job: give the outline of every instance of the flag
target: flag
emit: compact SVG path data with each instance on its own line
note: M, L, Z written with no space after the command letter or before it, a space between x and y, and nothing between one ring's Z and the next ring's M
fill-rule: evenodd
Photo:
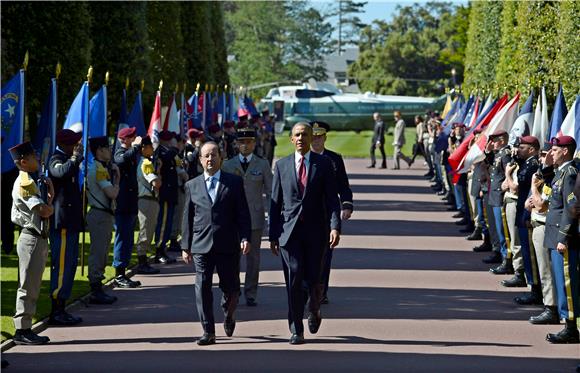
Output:
M228 118L232 121L237 120L237 100L235 94L233 92L229 94L229 106L228 111L229 109Z
M458 173L466 173L472 165L484 159L485 155L484 151L490 135L491 135L502 130L510 131L509 130L514 122L517 111L520 95L518 92L515 97L498 111L493 117L476 144L471 147L458 167Z
M547 139L549 122L548 123L547 101L544 87L542 87L541 93L538 97L534 118L532 134L534 136L539 140L540 146L545 147L546 143L549 139Z
M102 85L101 89L91 98L90 103L90 119L89 138L107 136L107 85Z
M126 89L123 89L122 94L121 107L119 119L119 123L128 123L127 110L127 98Z
M205 130L206 126L206 101L207 101L205 92L201 92L201 93L198 97L198 106L197 104L198 112L199 117L200 115L200 120L201 128Z
M84 82L76 97L70 107L64 124L63 129L69 129L75 132L83 132L83 137L82 142L86 153L87 147L88 132L87 130L89 126L89 82Z
M559 92L557 96L555 101L551 119L549 125L549 129L547 132L548 134L545 140L548 141L557 136L563 121L567 114L567 110L564 96L562 87L560 86Z
M180 118L182 118L183 124L183 130L184 130L182 135L186 134L188 130L194 128L195 116L195 110L191 103L195 100L195 96L192 96L189 100L185 100L183 95L182 101L183 105L182 109L180 112Z
M476 122L479 111L480 105L480 98L478 95L475 99L475 102L471 106L463 122L466 126L468 130L469 129L473 128L473 127Z
M246 95L244 98L244 102L249 112L250 116L254 116L259 115L253 100L252 99L252 98Z
M155 148L159 145L159 134L162 130L161 121L161 95L160 91L157 91L154 106L153 112L152 114L148 131L148 135L149 135Z
M514 145L519 137L530 135L533 124L533 90L529 96L519 113L517 118L513 125L511 130L509 133L509 144Z
M573 137L576 141L577 145L577 150L580 150L580 95L577 95L575 100L571 107L562 124L558 133L558 136L564 135Z
M33 143L34 148L40 155L41 164L47 165L51 155L52 155L56 146L56 133L57 111L57 79L53 78L51 81L49 95L44 104L42 112L39 120L37 133Z
M238 105L237 116L238 118L242 116L249 116L250 114L250 112L247 106L246 107L246 102L243 96L240 96L238 99Z
M188 102L193 111L192 128L201 129L199 130L203 129L201 112L199 110L199 99L198 92L195 93L195 94L191 96Z
M24 132L24 104L25 100L24 77L24 70L20 70L15 76L2 87L1 92L1 172L3 173L11 170L16 167L9 153L9 149L23 142Z
M447 97L445 105L442 114L441 112L441 117L444 118L445 118L451 109L452 107L452 102L451 95L447 93Z
M164 122L163 129L166 130L171 131L175 133L180 133L180 122L178 113L176 105L175 94L173 94L170 100Z
M226 114L226 94L227 93L223 92L222 93L218 93L217 106L217 122L221 125L219 126L223 126L224 121L227 119Z
M213 114L214 105L213 102L212 93L210 92L206 92L204 98L204 106L205 110L203 118L204 118L204 128L207 128L213 124L214 115Z
M136 128L136 134L139 136L143 136L147 135L145 128L142 99L142 92L138 90L132 109L127 118L126 122L128 126Z

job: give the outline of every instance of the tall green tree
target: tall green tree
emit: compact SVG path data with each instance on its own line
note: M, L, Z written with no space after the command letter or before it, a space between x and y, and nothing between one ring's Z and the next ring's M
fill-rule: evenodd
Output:
M501 32L500 53L499 61L496 70L496 79L498 86L513 91L518 87L519 88L521 73L520 75L521 66L516 62L519 46L521 42L520 34L515 32L518 25L517 10L518 6L518 2L505 2L502 14Z
M222 87L227 84L229 84L229 80L227 58L227 50L225 42L225 34L224 27L225 23L224 19L223 2L209 2L210 14L210 33L212 40L212 48L208 49L213 52L213 81Z
M346 45L357 45L361 30L366 26L357 15L364 12L364 8L367 3L366 1L340 0L336 2L335 7L329 15L337 18L337 36L335 42L336 50L338 54L342 54Z
M578 37L578 25L580 21L580 2L576 1L564 1L559 4L557 30L558 50L557 57L555 62L556 74L562 84L568 99L568 103L570 106L576 95L580 93L580 64L578 61L578 54L580 50L580 37Z
M193 85L199 83L203 85L214 83L214 47L211 34L210 20L210 2L195 2L181 2L181 15L182 31L184 43L183 49L186 62L186 71L187 81Z

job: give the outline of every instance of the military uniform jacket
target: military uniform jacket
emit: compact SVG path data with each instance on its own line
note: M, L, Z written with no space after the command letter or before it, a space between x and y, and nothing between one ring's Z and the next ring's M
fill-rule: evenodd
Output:
M489 183L489 203L491 206L498 207L503 206L503 199L504 193L500 188L506 177L505 172L506 167L511 161L510 152L508 147L504 147L496 153L494 152L488 154L486 160L489 166L489 174L490 178Z
M186 171L190 180L196 177L201 173L199 169L200 166L199 161L199 149L192 144L186 142L184 154L184 159L186 163Z
M70 231L74 231L79 232L84 230L82 195L79 182L79 168L82 163L82 157L73 160L58 148L49 161L49 176L53 184L55 195L53 201L54 213L51 217L51 227L57 230L66 229Z
M11 192L12 198L11 221L15 224L23 228L29 229L41 235L41 217L33 210L38 206L45 203L41 198L38 186L31 176L26 171L20 171L18 176L13 186L12 193Z
M469 191L470 195L476 198L479 198L479 192L488 192L488 173L487 166L485 162L479 162L474 165L474 168L472 174L472 179L471 186Z
M272 172L268 161L253 154L246 171L243 170L239 157L237 156L224 162L221 170L239 176L243 179L246 198L248 204L251 217L251 226L252 230L263 228L265 219L265 209L263 195L266 194L266 200L269 204L272 188Z
M344 209L354 210L353 203L353 197L345 167L343 159L341 155L328 149L324 149L322 155L327 156L331 161L335 175L337 183L337 188L339 196L340 196L341 208Z
M125 148L120 145L115 152L114 161L119 166L120 174L119 193L117 199L117 204L115 212L121 214L138 214L138 193L137 170L141 146L137 145L129 148Z
M526 227L526 223L530 218L530 213L525 208L525 202L530 194L532 179L533 176L537 171L539 167L539 161L537 156L533 156L520 163L517 175L518 187L518 193L516 221L517 226L522 227Z
M159 199L160 203L177 204L178 192L179 185L178 184L177 157L177 151L174 147L159 146L157 150L158 152L158 158L162 163L160 169L160 176L162 181L160 190L159 191Z
M103 163L95 159L89 168L87 179L87 186L88 202L91 207L114 214L113 200L109 199L104 192L104 189L113 186L109 172Z
M159 178L156 173L153 162L150 158L141 157L137 171L138 187L138 197L151 198L156 198L156 197L152 189L152 182Z
M375 123L373 135L372 140L373 144L374 144L378 141L384 144L385 140L384 133L385 130L384 123L381 119L381 121L376 121Z
M578 219L573 215L570 207L576 203L576 198L574 194L574 188L578 172L578 170L572 161L559 167L552 182L552 190L549 201L548 213L546 217L546 225L544 243L544 247L554 249L556 248L558 243L567 244L569 249L578 249L580 246L578 235Z

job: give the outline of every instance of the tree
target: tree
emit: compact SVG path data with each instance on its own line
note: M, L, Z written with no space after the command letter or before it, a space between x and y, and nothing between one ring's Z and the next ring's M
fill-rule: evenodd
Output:
M368 3L365 1L343 0L339 0L336 5L336 7L330 16L337 16L338 32L337 38L335 41L337 54L341 55L344 50L344 45L356 45L359 39L359 35L362 29L366 26L357 15L363 12L363 8Z
M580 39L578 36L578 25L580 21L580 2L574 1L564 1L559 4L559 8L557 28L558 52L555 63L556 74L560 81L567 96L569 105L571 105L576 95L580 93L580 65L578 62L578 51L580 51Z
M210 28L211 26L210 34L212 38L212 44L213 48L209 49L213 51L213 81L223 87L224 85L229 84L229 80L227 58L227 50L225 42L224 19L223 4L220 2L209 2L210 14Z
M214 53L211 53L214 49L211 33L210 22L210 2L181 2L181 13L182 31L184 43L184 51L187 81L193 84L201 83L202 85L214 83Z
M496 69L496 80L498 85L514 92L519 84L521 66L515 62L518 57L518 49L521 42L520 34L515 32L518 24L517 12L518 2L506 2L502 13L500 55L499 62Z

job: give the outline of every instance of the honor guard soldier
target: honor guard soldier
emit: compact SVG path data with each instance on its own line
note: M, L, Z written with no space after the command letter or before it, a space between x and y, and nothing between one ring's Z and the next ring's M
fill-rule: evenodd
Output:
M504 198L504 192L501 187L506 177L505 172L507 166L511 161L510 150L508 144L508 135L506 131L501 131L489 136L489 141L486 147L486 161L489 167L490 182L488 196L488 203L490 207L491 216L489 216L490 227L495 233L499 241L499 248L500 252L494 252L493 259L486 261L490 263L502 260L501 264L489 271L495 274L513 274L513 270L511 253L508 249L508 235L506 231L506 227L505 212L503 208Z
M159 208L157 196L162 183L153 161L153 156L154 152L151 139L148 135L142 139L141 148L141 157L137 171L138 187L138 210L139 232L137 246L138 263L137 273L142 274L156 274L160 272L159 270L150 266L148 262L148 251L150 251L152 241L154 236Z
M156 249L156 254L155 259L156 263L169 264L175 262L175 259L166 255L166 245L169 240L172 229L173 215L177 204L178 192L178 175L176 159L178 153L174 143L175 137L175 133L165 130L159 134L160 144L156 150L157 154L157 160L161 162L159 169L159 175L162 181L159 191L159 211L158 215L155 235Z
M263 143L264 147L264 157L269 163L271 167L273 163L273 159L275 152L275 148L277 144L276 140L275 131L273 120L276 116L274 114L270 115L269 111L270 110L266 109L262 111L263 127L264 139Z
M185 168L184 153L184 141L180 134L175 134L177 154L175 158L176 166L178 176L177 185L178 183L177 196L177 202L175 210L174 210L172 226L168 250L181 253L181 247L179 242L179 238L181 235L182 214L179 212L183 211L183 206L185 198L185 193L184 184L189 180L187 172Z
M551 343L579 343L579 333L577 325L580 307L579 297L580 289L578 268L580 252L580 239L578 229L578 220L572 211L576 203L574 191L578 170L573 160L573 155L576 148L576 141L571 136L560 136L551 140L552 147L550 151L554 164L557 168L552 184L552 192L550 196L548 214L546 218L546 226L544 242L544 246L550 250L554 279L558 302L558 310L561 318L565 319L566 325L563 330L555 334L549 333L545 338Z
M247 306L257 306L257 293L259 280L260 260L260 248L262 232L264 227L265 215L265 208L263 194L267 195L265 201L269 202L272 188L272 171L267 161L253 154L256 143L255 132L249 128L244 128L237 131L237 140L240 153L235 157L224 162L222 170L226 172L240 176L244 181L244 189L248 206L250 206L251 226L251 237L250 242L252 249L246 256L246 267L244 289L244 294Z
M49 321L49 325L74 325L80 323L82 319L69 314L65 310L66 301L70 297L77 267L79 251L79 234L84 228L84 222L82 196L79 181L79 172L83 159L83 146L80 142L83 133L77 133L69 129L64 129L56 133L57 147L49 162L49 176L54 186L55 195L54 200L54 214L51 219L50 230L51 260L51 282L50 291L52 303L52 309Z
M225 150L227 159L231 159L235 157L238 151L236 148L236 138L237 140L236 134L235 123L232 121L225 121L224 126L224 132Z
M33 317L36 311L36 307L48 254L48 219L53 213L52 200L55 192L49 179L43 180L44 186L37 184L30 174L36 173L39 169L38 161L34 150L30 142L26 142L9 149L10 154L19 172L12 189L12 198L11 221L22 228L21 232L16 245L18 258L19 275L18 289L16 295L16 311L13 320L16 331L13 339L16 345L34 345L45 344L49 342L49 338L45 336L39 336L31 330ZM47 199L43 201L40 186L48 190Z
M341 220L347 220L351 217L353 210L353 197L343 159L341 155L325 148L325 143L330 126L328 123L317 121L319 122L310 122L313 129L313 140L311 146L312 151L330 158L336 179L337 189L341 204ZM328 289L333 249L329 247L326 251L322 276L322 281L324 285L323 295L321 301L322 304L328 304L328 299L327 295Z
M190 180L202 173L201 165L199 162L199 150L204 141L203 131L193 128L188 130L188 139L185 145L184 157L185 163L185 168L188 175L188 179Z
M116 150L114 156L114 161L117 165L120 171L119 193L117 200L115 214L115 222L114 255L113 266L116 272L115 283L117 286L125 288L135 288L142 284L138 281L133 281L126 276L126 269L129 265L134 243L134 230L138 212L138 192L137 169L141 147L142 138L136 135L136 127L127 127L122 129L118 133L119 145Z
M214 123L208 127L209 136L208 137L208 141L212 141L218 144L218 148L219 148L222 159L226 159L226 155L227 157L223 136L223 132L220 126L219 125Z
M467 237L467 240L474 240L483 239L483 243L480 245L473 248L473 251L478 252L490 251L492 250L490 235L484 212L485 207L483 201L484 195L487 191L488 171L485 162L478 162L473 165L469 187L469 194L473 201L474 219L475 229L473 233ZM482 130L477 128L474 132L474 137L470 145L471 148L480 138Z
M119 170L117 166L111 163L112 157L108 136L89 138L89 146L94 159L88 170L87 185L88 202L90 209L87 215L87 225L91 240L88 262L88 274L91 291L89 302L95 304L113 304L118 298L106 294L102 288L102 281L105 277L104 272L107 264L114 223L114 204L119 192Z

